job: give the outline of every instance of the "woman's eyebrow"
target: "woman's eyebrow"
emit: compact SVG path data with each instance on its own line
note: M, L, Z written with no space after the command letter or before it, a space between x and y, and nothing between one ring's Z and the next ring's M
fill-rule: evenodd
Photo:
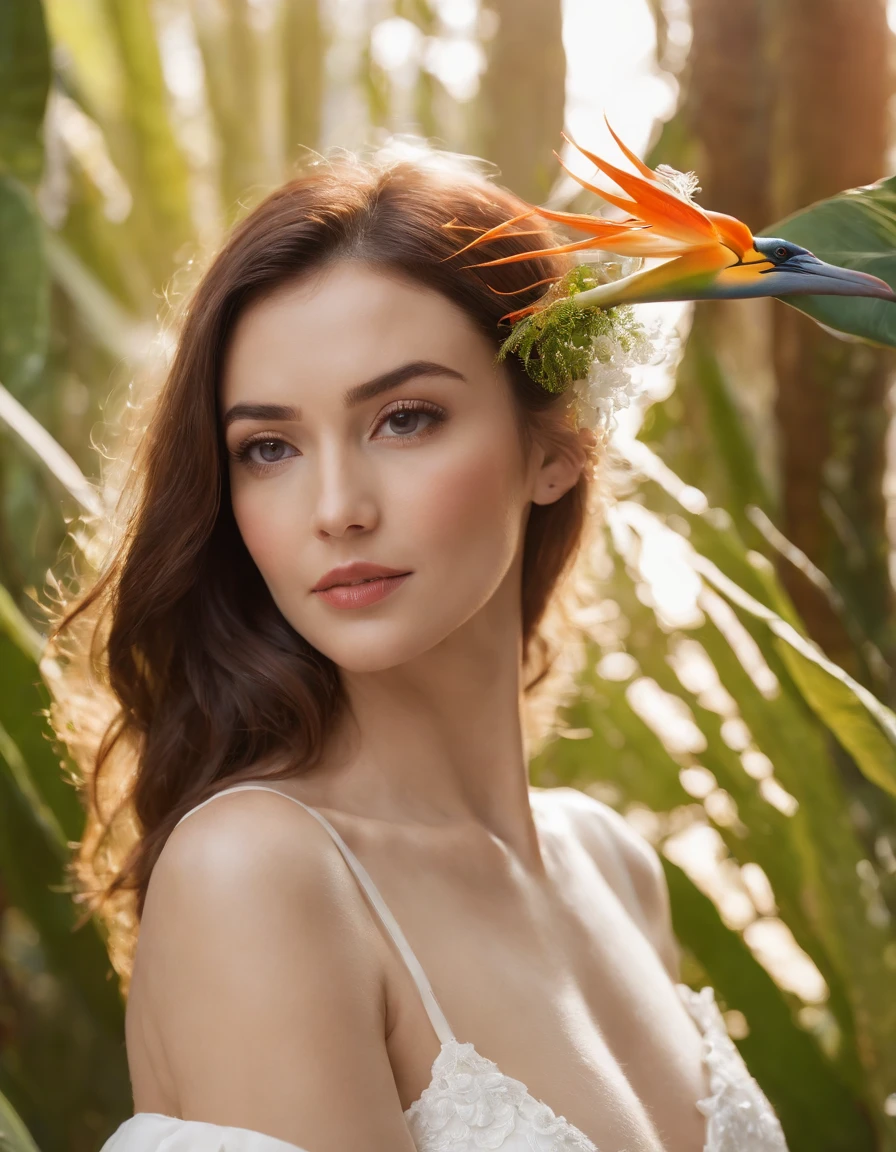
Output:
M450 367L429 361L412 361L388 371L349 389L343 394L343 407L351 408L380 394L393 389L410 379L422 376L446 376L464 380L468 379L461 373ZM237 420L301 421L301 411L290 406L258 403L240 403L232 406L223 417L224 429Z

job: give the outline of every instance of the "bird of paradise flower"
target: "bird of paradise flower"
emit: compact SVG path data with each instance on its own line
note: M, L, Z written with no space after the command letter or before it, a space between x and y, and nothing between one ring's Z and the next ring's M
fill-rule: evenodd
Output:
M698 183L694 173L681 173L663 164L652 170L624 144L604 117L611 135L637 172L628 172L584 148L563 132L563 137L622 190L623 195L591 183L570 171L555 151L563 169L582 186L628 214L621 220L557 211L529 204L524 212L486 231L456 252L455 256L511 232L518 223L537 215L588 234L589 238L466 266L482 268L551 255L593 249L629 257L669 257L663 264L576 292L575 300L578 307L607 309L632 303L809 294L876 297L896 301L896 294L886 282L869 274L823 262L807 249L782 238L754 236L748 226L736 217L701 207L692 199ZM563 301L563 294L550 290L536 303L506 314L501 320L511 324ZM558 279L554 277L528 286L532 287Z

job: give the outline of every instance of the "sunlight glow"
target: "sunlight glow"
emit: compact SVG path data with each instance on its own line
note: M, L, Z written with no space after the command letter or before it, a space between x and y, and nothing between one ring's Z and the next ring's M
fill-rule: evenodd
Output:
M474 31L479 12L476 0L435 0L435 6L442 24L450 30L463 33L470 33Z
M406 68L417 61L424 36L416 24L406 18L396 16L385 19L377 23L371 31L370 38L371 55L378 66L389 72L395 72Z
M660 740L672 756L705 751L707 744L705 736L695 723L693 715L684 700L664 690L656 681L649 677L639 677L628 685L625 694L631 708Z
M829 998L829 989L822 975L808 955L798 944L789 928L774 914L775 904L773 891L766 875L757 865L749 864L740 867L730 854L719 832L709 825L695 823L667 837L662 844L662 853L685 872L698 889L712 901L726 925L733 930L741 931L745 942L755 957L780 987L793 992L810 1006L820 1005Z
M628 652L608 652L596 663L595 672L602 678L609 681L622 681L631 679L638 670L638 663Z
M486 66L486 56L482 47L475 39L432 37L426 41L422 57L424 67L439 79L449 93L458 101L468 101L477 94L479 87L479 78Z
M741 878L751 897L757 910L761 916L775 916L777 912L777 906L769 879L761 866L753 862L748 862L741 867Z
M767 802L787 816L793 816L799 808L799 802L781 786L779 782L773 778L769 777L760 781L759 789L760 793Z
M697 604L702 590L702 579L688 562L689 542L664 526L658 518L635 501L619 501L608 513L608 522L617 519L625 521L634 527L640 542L635 558L628 561L635 565L650 593L650 605L656 612L659 622L670 630L677 628L696 627L703 623L703 615Z
M738 715L737 703L721 682L716 668L702 644L694 638L676 633L669 639L669 652L665 658L684 688L695 696L699 705L722 716L733 717Z
M702 800L712 792L717 786L717 780L711 771L699 765L682 768L679 773L679 780L683 788L689 795Z
M773 763L767 755L758 749L750 748L741 753L741 762L747 774L753 778L759 780L765 779L772 775L774 771Z
M734 830L738 835L743 836L748 834L749 830L740 820L736 802L729 792L722 788L717 788L704 798L704 807L707 813L715 824Z
M719 832L709 824L696 823L666 838L662 846L663 854L685 872L699 890L713 901L727 927L741 931L756 918L756 909L740 878L740 870L735 860L731 857Z
M566 119L571 134L594 151L615 147L598 110L605 109L615 130L641 155L645 147L655 118L666 119L674 110L676 87L669 77L654 68L655 24L646 0L628 0L623 4L610 0L563 0L563 40L568 64L567 107ZM592 173L584 159L580 158L585 170L579 173L585 177ZM573 170L579 172L575 163L570 163Z
M724 743L731 749L737 751L743 751L752 744L752 736L745 722L739 717L728 717L722 724L720 734Z
M788 926L778 918L762 916L744 929L744 938L751 950L781 988L794 993L807 1003L821 1003L828 999L829 989L821 973L809 956L798 944Z
M773 699L780 694L780 686L776 676L765 660L759 646L741 622L728 602L711 588L704 586L700 598L700 604L730 646L757 688L766 699Z

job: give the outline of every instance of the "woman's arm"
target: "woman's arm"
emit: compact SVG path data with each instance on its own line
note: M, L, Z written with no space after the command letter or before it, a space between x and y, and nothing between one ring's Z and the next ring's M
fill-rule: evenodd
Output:
M680 949L673 931L668 886L658 852L616 810L579 790L565 787L555 791L564 793L571 817L575 820L583 844L590 850L606 879L653 946L673 982L680 982Z
M174 829L152 873L138 944L144 1008L148 1008L171 1070L183 1119L252 1129L318 1152L414 1152L385 1046L384 973L374 925L355 881L335 844L313 816L269 793L253 791L221 797Z

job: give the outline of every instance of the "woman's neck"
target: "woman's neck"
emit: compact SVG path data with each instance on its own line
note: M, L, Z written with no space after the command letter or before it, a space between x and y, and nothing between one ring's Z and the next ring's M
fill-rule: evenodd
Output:
M503 842L526 867L537 872L543 866L529 798L528 774L521 718L520 664L516 645L507 645L488 654L459 651L455 644L454 651L434 650L414 661L381 672L345 675L344 682L349 708L331 736L322 766L304 781L328 806L384 820L430 824L477 823Z

